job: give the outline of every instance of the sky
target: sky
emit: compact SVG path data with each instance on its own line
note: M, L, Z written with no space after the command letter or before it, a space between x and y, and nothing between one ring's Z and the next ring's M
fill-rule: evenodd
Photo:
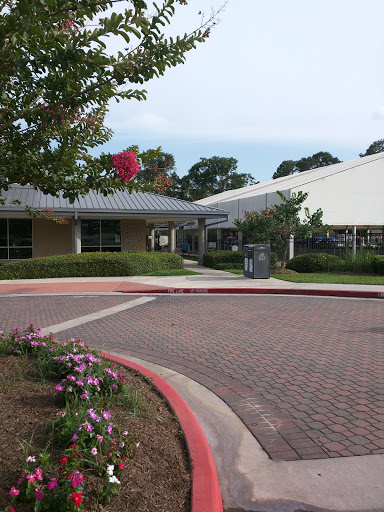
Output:
M187 54L186 63L166 71L164 76L144 84L148 94L146 101L111 102L106 124L115 132L112 140L102 147L102 151L117 152L137 143L141 150L162 146L163 151L174 154L178 176L183 176L202 157L209 158L213 156L233 157L238 160L237 172L248 172L259 182L269 181L282 160L295 160L326 150L343 161L357 158L373 141L384 138L384 67L382 63L384 0L228 0L208 40ZM172 35L183 34L199 26L201 18L199 11L209 15L212 7L217 9L225 2L216 0L189 0L188 6L179 6L168 30Z

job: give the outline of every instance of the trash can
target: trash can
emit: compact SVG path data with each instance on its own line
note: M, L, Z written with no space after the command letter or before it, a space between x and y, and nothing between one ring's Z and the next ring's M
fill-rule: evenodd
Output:
M265 244L248 244L243 247L244 263L244 276L255 279L270 279L270 246Z
M253 254L252 249L253 245L249 244L247 244L243 246L243 273L245 277L251 277L250 272L251 271L252 273L253 269L253 260L252 262Z

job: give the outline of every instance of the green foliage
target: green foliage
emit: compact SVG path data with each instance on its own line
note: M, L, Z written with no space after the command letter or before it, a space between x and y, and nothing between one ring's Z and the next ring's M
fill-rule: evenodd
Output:
M299 273L328 272L341 269L343 265L342 260L337 256L324 253L309 253L296 256L287 262L286 267L288 269L293 270Z
M211 251L203 255L203 265L212 268L219 270L227 270L231 269L236 270L243 270L243 251ZM271 263L271 268L274 268L277 264L277 255L274 251L270 253Z
M228 158L215 156L210 158L201 158L199 162L193 165L186 175L179 179L176 197L190 201L194 201L220 193L229 190L241 188L256 183L251 174L247 173L239 173L236 171L237 167L237 160L234 158Z
M379 153L384 152L384 139L380 139L380 140L375 141L369 146L365 152L366 153L360 153L359 155L360 157L364 157L370 155Z
M217 263L215 267L215 269L220 270L227 270L232 269L239 270L243 270L243 263Z
M203 265L210 268L216 269L220 269L217 265L229 264L234 265L239 264L243 265L243 255L242 251L226 251L214 251L208 252L203 255ZM237 268L235 267L225 267L228 268Z
M150 190L158 194L162 194L173 197L174 193L174 188L178 179L175 169L175 160L173 154L162 152L161 148L157 148L160 150L158 154L155 154L151 157L146 158L139 176L141 182L143 181L148 183Z
M372 252L361 249L359 249L354 256L349 250L346 254L344 261L343 270L358 273L375 273L376 269L376 260L377 256Z
M72 254L29 259L0 266L0 279L30 279L64 277L86 277L131 276L144 274L159 270L183 268L183 259L179 255L167 253L149 253L125 252L119 253L96 252L92 253Z
M12 183L31 184L45 193L55 195L60 191L72 201L80 195L85 195L92 189L106 194L122 188L134 188L134 183L125 184L115 177L111 164L111 155L94 156L92 149L108 141L113 133L103 125L109 102L113 97L118 101L128 99L144 100L147 92L140 86L153 78L164 74L167 69L185 62L186 54L209 36L210 25L214 24L215 14L200 28L187 35L165 38L162 27L170 24L177 4L186 4L186 0L163 0L159 7L153 1L148 5L142 0L131 0L122 13L110 12L114 5L122 0L107 1L23 0L5 0L0 3L0 174L9 181L0 180L0 191ZM109 48L106 43L111 36L115 41ZM122 49L116 52L111 50L117 47Z
M325 230L329 227L322 225L322 219L323 211L319 209L311 215L307 207L304 210L306 219L302 220L299 215L302 209L302 205L309 195L300 191L297 193L292 193L291 198L287 199L280 191L276 191L283 203L263 209L259 212L254 211L250 212L245 211L244 219L235 219L234 223L239 231L244 233L250 243L271 243L278 250L283 248L283 267L287 256L289 239L293 236L300 238L306 238L312 235L313 231Z
M376 275L341 274L337 273L297 273L293 274L273 274L272 277L278 279L290 282L301 283L322 283L345 284L370 285L384 285L384 276Z
M277 267L278 258L277 253L276 253L272 251L270 254L270 257L271 269L273 269Z
M317 168L322 167L341 162L337 157L333 157L329 152L320 152L308 157L304 157L299 160L295 161L291 160L286 160L281 163L274 174L273 173L272 179L276 179L282 177Z
M379 274L384 276L384 255L379 255L375 257L374 269L375 273Z
M107 407L115 403L122 403L128 407L133 404L132 414L137 416L145 410L145 406L125 383L124 374L115 369L107 360L99 357L97 352L89 350L81 340L61 342L53 340L51 336L42 336L31 324L23 333L17 327L8 335L3 335L0 339L0 347L4 342L7 346L14 345L15 354L32 353L45 360L47 369L51 363L53 367L47 374L67 376L54 388L64 397L65 409L57 413L51 424L50 435L46 448L37 455L31 443L23 442L24 458L22 476L17 482L17 492L11 494L10 502L12 507L21 502L34 504L34 511L51 510L66 512L76 510L84 512L86 507L82 497L86 479L93 473L92 489L96 496L97 504L110 501L111 495L118 493L118 478L124 469L126 459L131 458L138 439L135 432L122 431L120 420L118 432ZM52 445L64 449L62 458L52 457L50 451ZM33 479L25 478L32 473Z

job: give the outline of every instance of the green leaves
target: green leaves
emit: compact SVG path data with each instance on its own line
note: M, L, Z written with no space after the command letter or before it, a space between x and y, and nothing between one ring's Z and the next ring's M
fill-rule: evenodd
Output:
M133 0L124 12L113 12L113 3L84 0L15 0L0 12L0 89L1 93L0 118L0 173L11 183L31 183L45 193L56 194L60 191L72 200L92 189L113 191L123 186L110 172L110 156L92 157L90 150L109 140L113 133L104 126L104 117L110 100L145 100L147 92L136 86L165 73L166 69L184 62L186 53L205 37L199 32L166 40L162 34L164 26L171 23L177 1L183 5L183 0L166 0L149 8L143 0ZM108 39L114 37L119 48L116 52L111 50ZM0 190L5 187L5 181L0 181Z
M309 195L301 191L292 194L288 200L282 192L276 191L281 200L281 204L266 208L259 211L244 212L244 219L235 219L234 223L240 231L244 233L250 243L270 243L280 250L284 249L283 262L285 262L289 240L292 236L302 238L306 238L312 235L313 231L324 230L330 227L322 225L322 220L323 212L319 208L314 214L310 214L308 208L304 208L305 218L303 221L300 216L303 204Z

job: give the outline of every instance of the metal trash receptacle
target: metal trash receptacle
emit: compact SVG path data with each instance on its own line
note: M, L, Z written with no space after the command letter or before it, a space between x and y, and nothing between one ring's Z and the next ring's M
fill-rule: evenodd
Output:
M243 275L246 277L251 277L250 272L250 267L252 272L253 270L253 260L252 262L253 254L252 249L253 245L249 244L247 244L243 246Z
M245 277L256 279L270 279L270 267L271 263L270 246L266 244L247 244L243 246L243 273Z
M252 246L252 264L252 272L248 264L249 277L255 279L269 279L270 277L271 256L270 253L270 246L265 244L256 244Z

